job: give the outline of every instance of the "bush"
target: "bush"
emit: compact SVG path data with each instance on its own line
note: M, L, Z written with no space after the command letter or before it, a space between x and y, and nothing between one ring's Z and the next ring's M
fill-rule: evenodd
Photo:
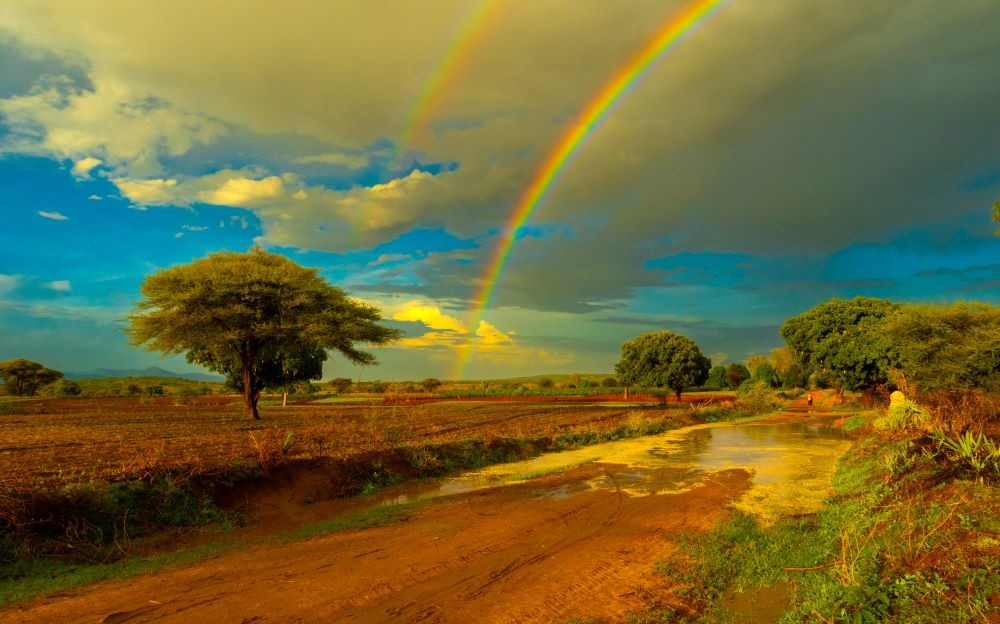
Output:
M336 394L342 394L348 390L352 385L353 383L351 379L343 377L337 377L328 382L328 387Z
M63 397L78 396L82 393L81 387L77 382L65 379L61 379L42 388L41 393L44 396L59 396Z
M601 382L601 386L608 388L615 388L619 387L619 383L617 379L613 377L605 377Z
M759 380L748 380L741 384L737 392L737 400L747 406L752 413L760 413L768 410L776 405L775 398L769 383Z

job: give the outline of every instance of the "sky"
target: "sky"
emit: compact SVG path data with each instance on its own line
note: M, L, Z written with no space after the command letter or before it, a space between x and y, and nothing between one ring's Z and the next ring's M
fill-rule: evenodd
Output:
M623 342L646 331L669 330L689 336L718 365L782 347L781 322L833 297L873 296L905 302L1000 301L1000 244L990 207L1000 199L1000 4L993 0L820 1L816 0L572 0L399 0L264 2L3 0L0 23L0 360L22 356L66 372L158 366L178 372L201 371L184 360L130 346L122 330L146 275L223 250L243 252L256 245L310 267L354 298L380 306L386 324L404 331L402 340L375 351L380 365L361 369L332 354L324 375L368 380L483 379L558 373L611 373Z

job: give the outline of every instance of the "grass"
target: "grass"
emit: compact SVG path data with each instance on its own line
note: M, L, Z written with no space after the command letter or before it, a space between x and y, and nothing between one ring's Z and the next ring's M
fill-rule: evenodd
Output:
M653 613L663 621L733 621L722 597L788 584L790 605L779 621L786 624L820 622L894 622L947 624L965 622L986 622L1000 600L1000 541L996 540L1000 497L995 487L969 479L953 479L953 472L917 449L909 440L896 441L873 437L856 444L844 457L834 478L834 494L822 512L807 518L787 518L764 530L754 518L739 513L712 532L684 540L679 558L659 563L658 570L681 583L679 592L692 607L685 612Z
M229 540L224 542L216 542L188 549L145 557L135 557L108 564L82 566L70 561L55 559L35 559L24 561L14 575L0 579L0 607L6 607L37 596L63 592L92 583L154 573L171 566L189 564L215 556L247 548L248 543L242 540ZM365 529L404 521L419 507L426 504L428 500L419 500L406 503L380 506L359 510L341 517L300 527L268 541L279 543L313 538L341 531ZM8 575L16 571L8 569Z
M358 530L388 525L407 520L415 510L429 502L429 497L401 503L385 504L360 510L342 517L320 522L297 528L282 539L288 541L314 538L320 536L346 530Z
M81 566L70 561L55 559L34 559L24 563L17 577L0 579L0 607L6 607L40 595L59 593L100 581L154 573L168 566L195 562L225 552L234 551L244 545L234 542L208 544L190 549L143 558L133 558L109 564Z

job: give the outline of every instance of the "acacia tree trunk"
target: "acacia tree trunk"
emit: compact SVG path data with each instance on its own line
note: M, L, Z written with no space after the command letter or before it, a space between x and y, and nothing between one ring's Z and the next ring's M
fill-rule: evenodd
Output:
M244 386L243 393L248 420L260 420L257 404L260 392L256 387L256 380L252 364L253 357L251 353L246 353L241 356Z
M678 403L681 401L681 397L682 389L678 389L676 388L674 389L675 393L675 397Z

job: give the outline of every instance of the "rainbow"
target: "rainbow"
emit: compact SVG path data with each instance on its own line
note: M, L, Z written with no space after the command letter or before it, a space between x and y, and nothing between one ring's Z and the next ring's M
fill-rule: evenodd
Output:
M689 34L731 0L695 0L679 13L670 17L646 43L613 76L579 114L574 122L554 145L531 180L513 211L491 256L474 299L471 328L478 327L489 304L517 238L518 232L527 223L578 150L630 88L638 82L652 66ZM452 379L460 379L473 348L460 350Z
M455 83L457 78L463 73L475 57L475 52L485 41L488 33L498 20L504 5L498 0L483 0L477 4L462 21L457 33L435 66L423 88L411 107L395 142L397 155L410 144L416 134L427 127L429 121L435 112L439 110L448 86Z

